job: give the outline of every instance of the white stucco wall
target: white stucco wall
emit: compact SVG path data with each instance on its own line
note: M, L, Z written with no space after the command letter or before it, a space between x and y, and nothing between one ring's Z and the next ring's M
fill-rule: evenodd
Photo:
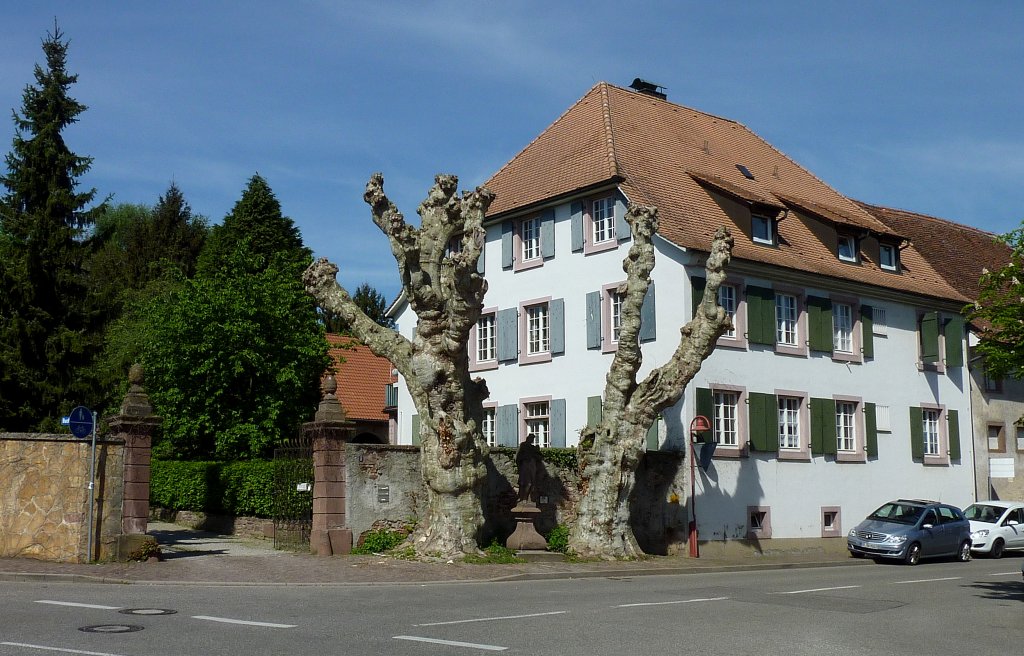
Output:
M717 383L742 386L749 392L772 393L778 389L803 391L810 397L850 396L890 408L891 431L878 434L878 456L861 463L840 463L832 456L816 456L801 462L780 461L774 454L754 453L738 459L717 458L707 473L698 475L696 504L701 539L741 538L747 536L747 506L769 506L773 537L821 537L821 507L840 506L842 535L876 507L891 498L930 498L964 506L973 500L975 484L969 392L963 366L940 373L918 370L917 310L933 309L923 298L918 306L889 293L882 297L860 296L860 302L886 310L887 335L874 335L874 358L861 363L836 362L828 354L812 352L804 357L777 354L771 347L752 345L744 349L717 348L677 405L664 412L660 426L662 449L687 449L687 426L694 415L695 389ZM587 419L587 397L600 396L612 354L586 348L586 294L624 279L621 263L631 242L622 242L616 250L589 255L570 252L570 204L562 204L555 211L556 254L541 267L519 272L501 269L501 225L492 225L487 229L486 274L489 286L484 307L515 308L521 301L544 297L565 299L565 352L546 363L526 365L507 363L481 374L487 381L493 403L514 404L524 397L547 396L566 399L566 445L574 445ZM704 275L692 256L660 238L656 238L657 264L652 274L656 290L657 340L643 345L644 363L640 377L664 362L678 343L680 327L690 318L692 304L689 274ZM926 466L911 457L909 408L924 403L940 404L959 413L961 459L945 466ZM411 444L412 402L404 385L400 385L398 432L400 444ZM849 290L823 286L818 278L803 289L815 297L838 293L856 296ZM415 320L407 306L397 317L400 332L410 337ZM745 284L772 287L774 280L740 275Z

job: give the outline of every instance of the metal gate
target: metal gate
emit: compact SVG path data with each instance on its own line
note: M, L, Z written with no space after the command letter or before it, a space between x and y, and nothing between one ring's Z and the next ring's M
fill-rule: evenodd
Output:
M297 438L281 443L274 451L274 506L273 513L274 535L274 548L283 550L308 551L312 524L312 504L314 476L311 441L309 439Z

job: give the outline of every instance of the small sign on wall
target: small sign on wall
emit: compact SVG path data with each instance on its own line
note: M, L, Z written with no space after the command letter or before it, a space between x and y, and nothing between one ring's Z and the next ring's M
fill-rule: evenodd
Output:
M1015 478L1015 473L1014 458L990 458L989 463L989 478Z
M312 490L312 484L307 482L301 483L296 483L296 491L301 492L308 492Z
M389 486L384 486L378 485L376 489L377 489L377 499L378 503L389 503L390 499L390 490Z

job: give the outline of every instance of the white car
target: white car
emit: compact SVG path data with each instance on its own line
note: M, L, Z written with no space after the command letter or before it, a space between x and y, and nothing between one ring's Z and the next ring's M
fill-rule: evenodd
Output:
M965 509L964 513L970 523L972 551L982 554L986 554L993 558L1000 558L1005 549L1024 549L1024 502L978 501Z

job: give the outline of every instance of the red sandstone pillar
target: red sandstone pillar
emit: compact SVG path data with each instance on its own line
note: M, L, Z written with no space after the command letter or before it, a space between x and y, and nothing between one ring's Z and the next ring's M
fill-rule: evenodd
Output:
M313 499L313 514L310 541L311 553L323 556L351 553L352 534L346 525L346 491L345 444L352 431L351 423L345 419L344 411L335 394L337 385L332 375L323 384L324 395L313 421L303 425L303 433L312 440L314 476Z
M123 439L125 444L124 463L122 518L122 534L145 534L148 526L152 434L161 421L154 414L148 398L142 387L143 375L141 365L135 364L129 371L130 388L122 404L120 414L112 418L109 423L112 437Z

